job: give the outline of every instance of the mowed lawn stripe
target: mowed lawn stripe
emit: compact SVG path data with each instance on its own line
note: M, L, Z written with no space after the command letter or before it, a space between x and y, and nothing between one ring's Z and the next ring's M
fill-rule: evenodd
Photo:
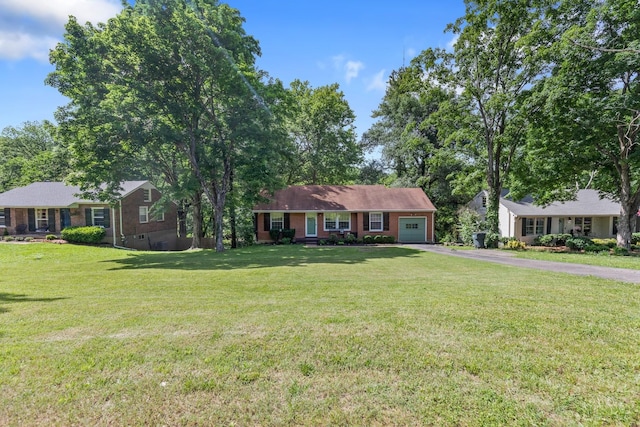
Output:
M640 421L640 359L637 348L640 339L640 291L637 285L502 266L397 247L342 247L262 246L217 253L206 251L178 253L127 252L112 249L46 244L1 244L0 255L0 424L19 425L207 424L294 425L340 424L345 425L433 424L442 425L629 425Z

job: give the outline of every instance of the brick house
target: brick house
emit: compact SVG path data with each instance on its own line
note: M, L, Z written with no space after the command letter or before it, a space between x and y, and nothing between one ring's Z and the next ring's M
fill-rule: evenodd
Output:
M83 199L78 196L80 189L61 182L38 182L0 194L0 234L4 234L4 230L13 235L20 234L35 236L49 234L57 234L66 227L92 225L104 227L106 232L105 242L117 246L139 249L171 249L176 246L177 230L177 206L170 202L165 211L160 213L152 212L152 208L162 195L149 181L126 181L121 184L122 192L117 201L112 205L100 201Z
M345 235L350 233L358 237L381 234L394 236L397 241L403 243L419 243L434 242L434 222L436 209L424 192L419 188L390 188L380 185L354 185L340 186L318 185L307 185L303 186L291 186L275 192L268 202L257 204L253 210L257 242L271 242L270 229L296 229L295 240L313 241L328 238L330 234Z

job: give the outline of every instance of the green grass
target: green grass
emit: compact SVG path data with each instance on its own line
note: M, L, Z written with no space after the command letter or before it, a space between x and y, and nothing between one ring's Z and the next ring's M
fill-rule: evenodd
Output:
M614 256L607 254L589 254L583 253L555 252L540 250L528 250L524 251L513 251L517 257L522 258L549 261L563 262L599 266L619 268L632 269L636 270L640 269L640 259L637 255L631 256Z
M631 284L522 269L396 247L259 247L227 252L154 253L48 244L0 245L0 425L542 425L632 425L640 423L640 287Z

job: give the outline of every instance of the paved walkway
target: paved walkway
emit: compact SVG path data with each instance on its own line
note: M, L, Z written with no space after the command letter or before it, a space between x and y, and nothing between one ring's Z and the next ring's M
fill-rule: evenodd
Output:
M513 252L501 250L478 249L476 250L456 250L455 248L439 245L415 245L406 245L407 246L426 251L496 263L520 267L559 272L584 276L591 276L619 281L634 283L640 283L640 270L634 270L618 268L596 266L559 262L524 259L515 257Z

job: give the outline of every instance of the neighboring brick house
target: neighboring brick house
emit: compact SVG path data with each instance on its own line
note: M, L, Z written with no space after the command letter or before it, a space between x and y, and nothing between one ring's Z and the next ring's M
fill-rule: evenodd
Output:
M176 246L177 230L177 207L171 202L165 211L153 217L151 211L152 207L161 197L160 191L148 181L126 181L121 184L122 192L117 202L112 205L98 201L81 199L78 195L81 189L58 182L38 182L0 194L0 234L5 229L11 234L57 234L66 227L75 226L95 225L104 227L106 231L105 242L115 245L138 249L172 249Z
M434 242L434 221L436 209L430 200L420 188L390 188L380 185L351 185L345 186L307 185L305 186L292 186L276 191L269 202L259 204L254 207L256 237L259 242L271 242L270 229L296 229L296 240L311 241L328 238L330 234L344 235L350 233L358 237L381 234L394 236L399 243L417 243Z

